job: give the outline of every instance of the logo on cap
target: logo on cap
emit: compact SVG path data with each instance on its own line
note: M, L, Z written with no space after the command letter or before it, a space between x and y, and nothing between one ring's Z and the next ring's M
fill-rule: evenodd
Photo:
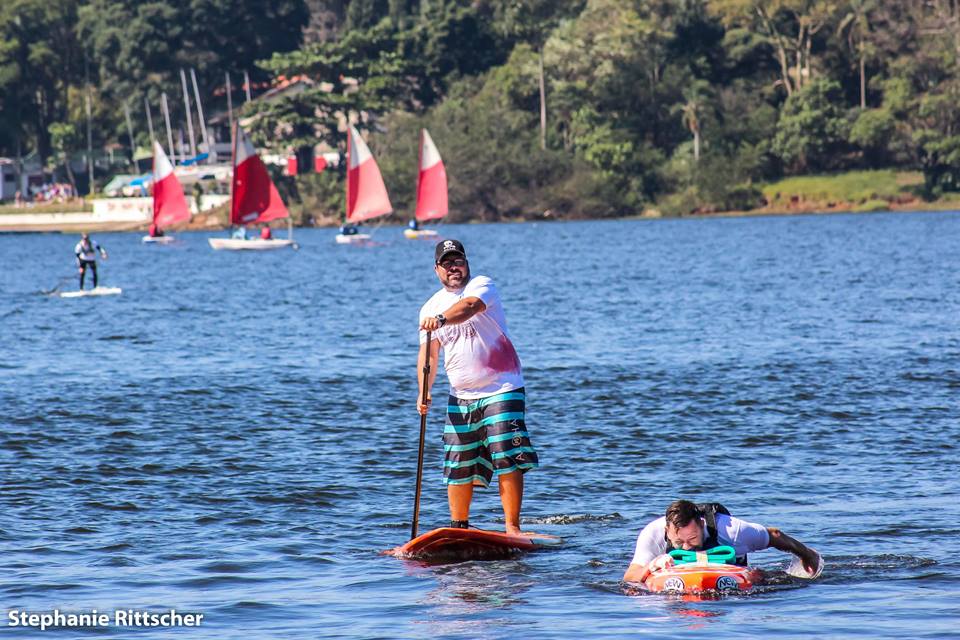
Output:
M435 260L438 261L446 254L452 252L456 252L466 256L462 243L454 239L447 239L437 243L435 253Z

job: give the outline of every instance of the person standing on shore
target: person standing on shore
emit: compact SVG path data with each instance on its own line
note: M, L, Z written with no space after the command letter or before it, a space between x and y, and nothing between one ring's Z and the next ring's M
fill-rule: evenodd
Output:
M99 244L92 240L86 232L82 232L81 239L75 246L75 254L77 262L79 274L79 288L83 291L85 275L88 268L92 271L93 288L97 287L98 282L96 258L98 252L103 259L107 259L107 252Z
M418 371L422 370L429 353L430 369L425 405L421 379L417 405L420 415L426 415L431 404L430 390L435 379L440 349L444 350L444 365L450 384L446 421L443 435L445 456L443 477L447 488L452 528L467 528L474 486L487 487L496 475L508 534L519 535L524 473L539 466L538 456L530 441L525 422L525 391L520 362L509 336L500 297L491 278L484 276L472 277L463 245L458 240L443 240L435 246L435 272L443 287L424 304L419 313L420 341ZM426 345L426 332L432 332L431 343Z

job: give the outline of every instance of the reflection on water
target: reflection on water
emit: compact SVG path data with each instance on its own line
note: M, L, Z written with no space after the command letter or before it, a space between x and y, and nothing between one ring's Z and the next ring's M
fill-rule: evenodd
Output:
M523 573L522 563L484 562L480 561L433 567L431 578L437 585L428 591L420 601L425 606L423 620L419 623L429 629L431 637L451 635L475 638L490 636L490 628L508 628L513 624L511 611L529 604L521 595L535 585L536 581Z
M725 613L718 611L706 611L701 609L683 608L672 609L671 613L681 616L696 618L709 618L722 616ZM701 628L704 625L696 625L690 624L691 629Z
M535 584L534 580L522 573L522 563L480 562L469 562L435 568L431 577L437 582L437 586L426 594L422 602L431 606L438 615L462 614L468 612L479 612L519 605L525 602L521 595Z
M727 615L725 611L715 610L710 610L688 607L677 607L668 605L668 609L672 615L677 617L678 621L688 630L693 631L702 631L711 628L714 619ZM697 602L703 600L689 599L682 597L683 602Z

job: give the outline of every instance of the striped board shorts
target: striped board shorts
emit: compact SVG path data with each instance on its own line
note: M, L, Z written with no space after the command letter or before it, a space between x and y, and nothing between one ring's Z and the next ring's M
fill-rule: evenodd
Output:
M461 399L449 395L447 417L443 435L445 458L443 475L445 484L472 484L485 487L489 486L493 476L520 470L524 472L539 467L537 454L530 441L525 424L525 391L521 388L480 399Z

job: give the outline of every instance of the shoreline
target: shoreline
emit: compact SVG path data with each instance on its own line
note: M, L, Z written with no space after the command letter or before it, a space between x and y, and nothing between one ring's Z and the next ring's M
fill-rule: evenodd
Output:
M888 213L936 213L960 211L960 200L956 201L930 202L891 203L888 208L866 210L851 206L838 207L816 206L784 209L778 208L766 208L741 211L722 211L707 213L694 213L681 216L676 216L672 218L694 218L773 216L803 216L808 215L815 216L837 214L849 214L864 215ZM652 218L657 216L636 216ZM667 220L668 216L658 216Z
M960 211L960 200L927 202L917 201L890 204L888 208L863 210L853 206L818 206L782 208L767 208L747 210L694 213L678 216L665 216L654 210L648 210L642 213L600 218L533 215L507 218L495 221L483 221L471 220L453 224L479 224L489 222L512 224L538 222L548 223L570 221L601 220L648 220L695 219L782 216L815 216L839 214L916 213L934 213ZM12 214L0 214L0 233L54 233L147 231L150 221L108 220L67 221L61 218L77 212L55 213L31 214L36 218L48 218L47 222L28 224L5 224L5 217ZM194 215L189 223L170 228L169 232L198 231L223 231L232 227L216 214L201 213ZM316 224L293 226L298 229L315 228L337 228L342 222L324 216L318 219ZM380 226L393 227L407 226L404 221L386 221ZM282 229L288 225L271 225L275 229Z

